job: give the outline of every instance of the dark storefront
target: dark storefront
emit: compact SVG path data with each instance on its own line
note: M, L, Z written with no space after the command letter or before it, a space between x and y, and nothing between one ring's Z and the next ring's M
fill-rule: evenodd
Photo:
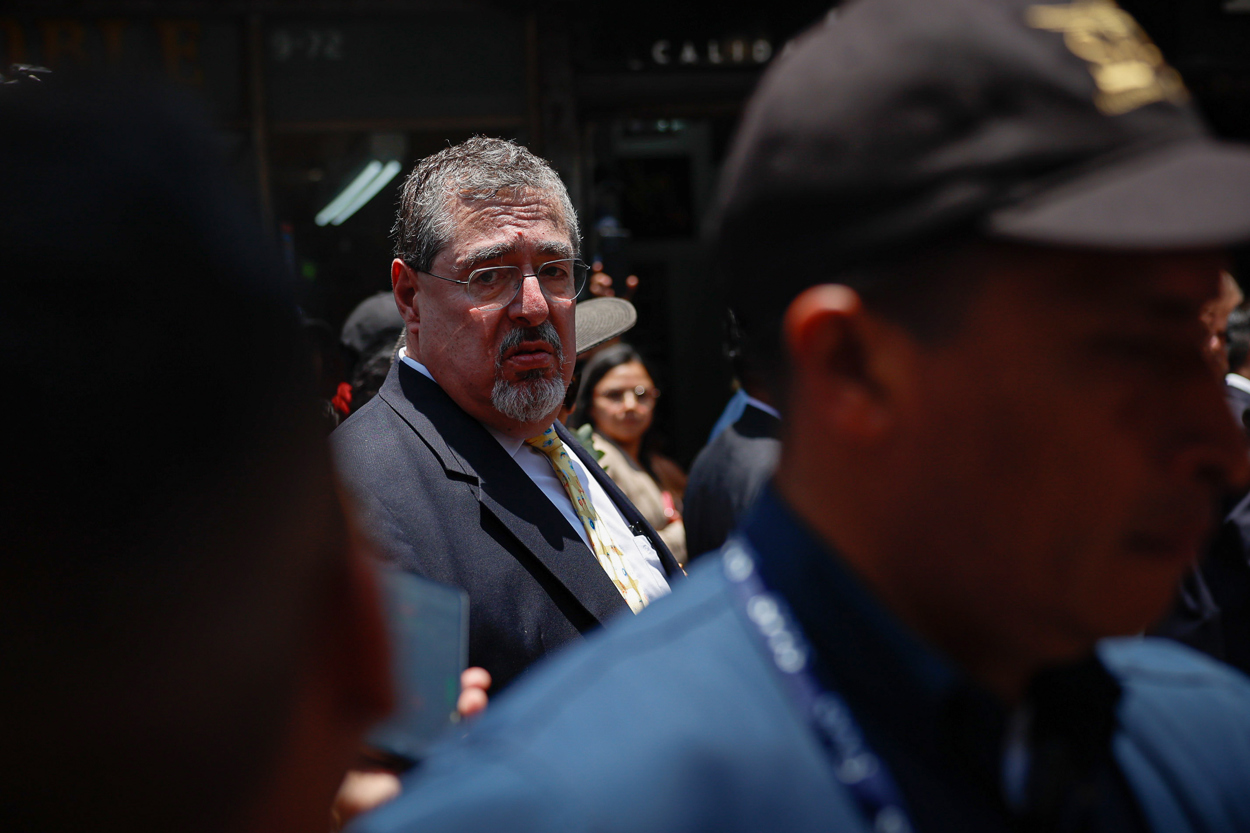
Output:
M13 3L0 14L0 64L30 61L61 72L110 70L169 79L203 98L220 127L221 146L284 251L306 313L337 327L358 300L389 285L389 237L398 186L416 159L477 132L516 138L553 161L565 179L582 219L587 259L598 257L613 276L638 275L639 326L628 338L656 364L664 390L658 424L674 457L688 464L728 395L728 372L721 353L722 302L699 241L719 168L743 102L765 66L784 50L786 40L827 13L828 1L773 4L731 11L722 5L642 1L626 5L564 2L185 2ZM1245 0L1124 0L1182 71L1219 130L1250 138L1250 3ZM334 200L355 185L354 199Z

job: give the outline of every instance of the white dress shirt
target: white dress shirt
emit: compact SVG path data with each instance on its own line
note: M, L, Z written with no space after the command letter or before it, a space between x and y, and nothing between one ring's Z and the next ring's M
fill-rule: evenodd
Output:
M586 468L582 460L571 450L568 456L590 502L612 538L622 552L626 567L635 578L648 603L669 593L670 589L657 553L645 536L635 536L630 530L626 521L599 482ZM567 493L557 477L549 459L544 453L527 445L524 441L498 432L489 426L483 425L565 518L587 546L593 550L584 528ZM437 384L436 380L426 367L406 354L401 354L402 361Z
M1246 393L1250 393L1250 379L1235 373L1228 373L1225 377L1226 384L1236 388Z

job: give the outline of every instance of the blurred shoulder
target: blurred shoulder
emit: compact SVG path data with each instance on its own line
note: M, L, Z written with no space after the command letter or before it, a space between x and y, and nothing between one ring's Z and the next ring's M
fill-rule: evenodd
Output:
M1124 688L1119 710L1115 754L1156 830L1191 830L1194 819L1219 820L1218 829L1250 830L1250 789L1246 789L1246 773L1250 771L1250 679L1234 669L1173 641L1153 638L1105 639L1099 646L1099 657Z
M615 623L545 663L498 700L465 738L442 747L406 785L401 798L366 819L359 829L370 833L480 829L495 826L511 830L759 830L771 825L780 811L805 821L793 829L825 829L842 814L850 824L855 812L826 770L824 754L790 704L732 599L718 558L708 558L669 596L659 600L638 616Z

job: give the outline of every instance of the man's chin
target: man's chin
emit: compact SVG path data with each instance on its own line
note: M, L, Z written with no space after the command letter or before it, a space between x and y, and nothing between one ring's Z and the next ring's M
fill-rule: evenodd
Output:
M521 423L533 423L543 421L555 414L563 402L567 386L563 380L546 371L534 371L532 376L516 380L498 379L492 392L491 403L499 413L508 418Z

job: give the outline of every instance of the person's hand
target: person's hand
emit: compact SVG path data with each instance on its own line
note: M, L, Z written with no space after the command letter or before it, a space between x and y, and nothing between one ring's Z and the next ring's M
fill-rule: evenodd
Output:
M331 812L332 830L339 830L352 819L396 798L402 792L397 772L371 761L362 761L358 766L347 772L338 792ZM461 673L461 690L457 703L457 710L463 718L471 718L485 710L488 700L487 691L493 682L490 675L484 668L472 667Z
M482 712L486 708L488 700L487 691L492 683L491 675L484 669L479 667L470 667L461 674L461 691L457 703L457 709L461 716L465 718L472 717Z
M331 831L337 831L356 817L396 798L402 791L397 773L378 765L363 766L349 770L337 793L331 812Z
M602 261L597 260L592 263L592 273L589 280L589 291L591 295L599 297L612 297L617 294L613 279L603 271L603 265ZM631 299L639 284L638 276L632 274L626 277L621 295L627 300Z

